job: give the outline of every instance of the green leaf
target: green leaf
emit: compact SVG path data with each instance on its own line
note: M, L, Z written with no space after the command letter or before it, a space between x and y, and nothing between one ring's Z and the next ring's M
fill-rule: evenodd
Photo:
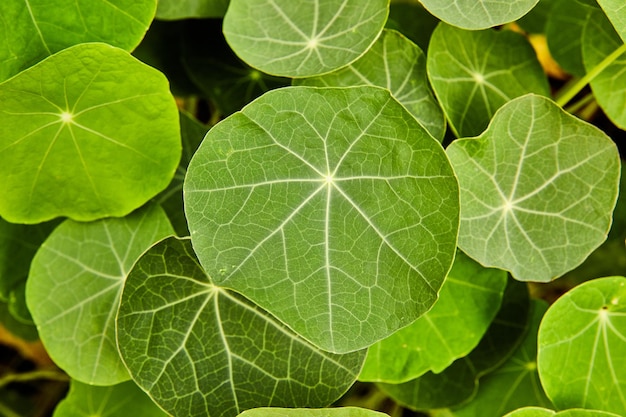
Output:
M624 2L620 0L597 0L598 4L599 4L610 21L615 30L616 30L621 38L623 43L626 43L626 7L624 7Z
M596 248L606 239L611 221L611 214L616 203L620 171L619 157L615 144L601 130L568 114L550 100L538 96L528 95L509 102L498 111L486 132L479 137L459 140L452 143L447 150L459 179L461 190L461 222L459 246L464 252L485 266L492 266L510 271L515 278L525 281L547 282L578 266Z
M389 15L386 25L387 28L397 30L407 37L424 51L428 49L429 41L432 33L440 21L426 10L419 2L405 2L391 1Z
M126 281L117 319L117 337L121 354L133 378L162 408L175 415L188 416L219 416L234 415L246 409L263 406L319 407L330 404L342 395L355 380L364 360L365 352L337 355L319 350L294 334L268 314L237 294L215 285L198 263L188 239L180 240L172 237L159 242L144 254L134 266Z
M566 410L558 412L540 407L525 407L507 414L503 417L577 417L619 417L618 415L595 410L577 409Z
M6 329L10 333L26 341L34 341L38 340L38 335L36 327L34 325L25 323L22 321L18 321L10 311L8 305L0 300L0 323L2 328ZM0 390L0 396L2 393Z
M5 80L52 54L73 45L89 42L104 42L123 49L131 50L139 44L155 14L157 0L112 0L102 1L80 0L57 0L52 4L47 0L3 0L0 5L0 82Z
M503 363L513 352L518 346L527 329L529 306L529 295L525 284L515 280L510 279L507 285L500 310L482 339L478 345L468 356L458 359L442 372L438 374L429 372L416 379L400 384L376 384L397 402L413 410L428 409L457 406L470 400L476 393L478 389L480 378Z
M583 54L586 71L594 71L597 65L603 67L602 71L592 79L590 84L595 97L606 114L614 124L622 129L626 129L626 78L624 74L626 66L626 46L615 31L606 17L601 11L595 10L590 15L584 30L583 43ZM616 57L611 64L604 68L605 60L615 53Z
M554 5L557 0L540 0L532 10L521 18L516 22L523 30L531 34L544 34L546 25Z
M121 360L116 346L114 320L125 278L137 258L157 240L173 232L165 214L158 206L150 206L123 218L112 218L89 223L83 223L67 220L57 227L40 248L33 260L26 290L27 302L39 331L42 340L51 358L73 378L86 383L97 385L110 385L129 379L128 374Z
M384 89L369 86L346 88L290 87L269 92L216 126L208 134L190 164L184 187L185 205L192 241L201 263L217 284L238 291L277 317L309 341L323 349L340 353L364 348L414 321L431 307L453 261L458 223L457 181L440 144Z
M432 36L427 61L428 74L436 95L440 102L456 135L466 137L480 134L486 127L497 109L512 99L528 93L533 93L549 96L549 88L546 77L528 40L521 35L510 31L467 31L440 23Z
M426 72L426 58L423 52L414 44L398 32L385 29L374 45L370 48L366 54L345 68L320 77L293 80L295 85L324 86L333 87L367 85L379 86L388 89L394 98L400 102L429 132L435 138L442 142L445 131L445 121L443 113L433 95L428 83Z
M173 175L180 158L180 137L176 105L163 75L132 57L125 51L103 44L82 44L61 51L0 85L0 123L4 132L0 139L0 192L0 215L10 222L35 224L61 215L85 222L107 216L123 216L137 208L166 187Z
M589 281L576 287L557 300L551 307L543 320L539 333L539 353L538 362L541 381L548 395L558 408L578 407L597 409L622 415L626 414L626 326L626 277L610 277Z
M137 417L163 417L167 416L151 399L132 382L125 382L117 385L102 387L87 385L73 379L70 384L70 389L66 398L61 401L54 411L53 417L126 417L130 416Z
M472 1L456 0L421 0L421 3L434 15L445 22L458 27L466 29L484 29L490 27L496 26L519 19L527 13L537 4L539 0L517 0L513 2L504 2L497 0L476 0Z
M361 381L372 381L394 383L399 383L414 379L430 370L437 374L449 366L455 359L465 356L478 344L499 309L507 280L507 275L504 271L483 268L461 252L457 252L453 266L444 283L439 294L439 298L434 307L413 323L370 347L364 367L359 377Z
M500 367L483 378L476 396L464 407L453 411L454 416L459 417L499 417L508 412L524 406L533 406L550 407L551 403L543 392L537 371L537 332L541 320L547 308L547 304L539 300L533 300L531 316L531 324L525 338L514 354Z
M245 411L237 417L381 417L388 416L387 414L356 407L344 407L342 408L310 409L295 409L265 408L258 408Z
M327 73L353 62L366 52L382 31L388 15L389 0L347 0L328 2L317 0L298 2L291 0L232 0L224 19L224 33L230 46L241 59L251 66L269 74L292 77L306 77Z
M230 0L159 0L156 12L156 18L164 20L175 20L193 18L222 18L225 14Z

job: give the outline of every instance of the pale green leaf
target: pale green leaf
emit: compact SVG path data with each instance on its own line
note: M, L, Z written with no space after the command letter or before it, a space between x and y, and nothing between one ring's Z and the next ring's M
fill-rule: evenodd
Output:
M465 356L478 344L499 309L502 297L507 281L507 274L500 270L483 268L461 252L457 252L453 266L444 283L439 294L439 298L434 307L413 323L370 347L364 367L359 377L361 381L372 381L394 383L401 383L418 377L429 370L439 373L449 366L455 359Z
M468 137L480 134L486 127L497 109L512 99L529 93L549 96L549 88L546 76L528 40L521 35L510 31L497 31L493 30L475 31L462 30L445 24L440 24L432 35L427 61L428 76L452 128L458 136Z
M333 87L346 86L373 85L388 89L394 98L400 102L437 140L442 141L445 131L445 121L443 113L434 97L427 80L426 71L426 58L422 50L398 32L385 29L374 45L361 58L344 68L320 77L298 79L294 80L294 85L324 86Z
M177 108L165 78L162 74L135 59L123 50L103 44L80 44L57 53L0 85L0 126L4 127L0 141L0 215L10 222L36 223L63 215L81 221L93 220L101 217L126 215L165 188L172 178L180 158L180 138Z
M550 100L539 96L528 95L509 102L497 112L487 130L480 137L457 140L448 147L447 151L458 176L461 189L461 224L458 247L485 266L492 266L510 271L515 278L525 281L547 282L578 266L596 248L606 239L611 223L611 215L616 202L620 175L620 161L616 146L610 138L597 128L568 114Z
M548 395L558 408L578 407L602 410L622 415L626 413L626 277L610 277L589 281L574 288L560 298L551 306L542 323L539 333L539 352L538 363L542 383Z
M211 129L191 162L184 186L185 208L194 247L204 268L217 284L241 292L318 347L340 353L364 348L414 321L431 307L454 258L458 222L457 182L441 145L384 89L366 86L346 88L292 87L271 91Z
M507 414L503 417L619 417L618 415L601 411L582 409L574 409L557 412L552 410L538 407L524 407Z
M342 408L308 409L264 408L258 408L245 411L237 417L388 417L387 414L356 407L344 407Z
M165 214L158 206L150 206L123 218L112 218L89 223L83 223L67 220L57 227L39 249L33 260L27 284L27 302L47 351L53 360L73 378L86 383L98 385L110 385L129 379L128 374L121 360L116 346L114 321L124 281L136 259L157 240L173 232Z
M527 13L537 4L539 0L518 0L512 1L490 0L420 0L423 5L434 15L445 22L458 27L468 29L483 29L504 24L519 19Z
M222 18L226 12L230 0L159 0L156 12L156 18L164 20L174 20L194 18Z
M331 2L319 0L232 0L224 19L224 33L230 46L241 59L251 66L269 74L292 77L308 77L330 72L356 60L372 45L383 29L388 14L389 0L344 0Z
M626 43L626 5L623 0L597 0L598 4L599 4L610 21L612 25L617 32L621 38L623 43Z
M140 43L156 11L156 0L110 0L104 1L82 0L57 0L53 3L47 0L1 0L0 5L0 82L7 79L48 56L72 45L89 42L104 42L130 51Z
M596 66L601 65L604 60L614 53L618 53L618 57L590 81L591 88L598 103L614 124L622 129L626 129L626 46L615 31L606 17L600 10L595 10L590 15L584 30L583 43L583 51L584 63L587 71L592 71Z
M231 416L247 409L264 406L323 407L335 401L353 384L364 360L365 351L338 355L319 350L293 333L267 313L237 294L215 285L202 269L195 257L189 240L171 237L160 242L147 251L134 266L126 281L117 319L117 337L121 354L133 378L162 408L175 415L188 417L199 416Z
M75 380L71 380L70 387L68 394L58 405L55 409L53 417L163 417L167 416L149 397L132 382L127 382L110 386L102 387L87 385Z

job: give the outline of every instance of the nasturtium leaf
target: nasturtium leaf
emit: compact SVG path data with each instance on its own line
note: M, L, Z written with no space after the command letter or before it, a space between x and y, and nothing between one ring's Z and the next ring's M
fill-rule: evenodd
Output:
M114 385L102 387L84 384L76 380L71 380L68 394L58 405L55 409L53 417L137 417L167 417L167 414L160 409L134 382L130 381Z
M600 10L594 10L587 21L583 37L583 51L584 63L587 71L593 71L596 66L601 65L606 58L617 52L617 58L592 79L590 84L595 97L598 103L612 122L622 129L626 129L626 78L624 74L626 66L626 46L606 17Z
M413 323L370 347L364 367L359 377L361 381L372 381L394 383L399 383L414 379L430 370L435 373L439 373L449 366L455 359L465 356L478 344L498 311L507 281L507 274L501 270L483 268L461 252L457 252L453 266L444 283L439 294L439 298L434 307Z
M557 412L549 409L538 407L524 407L507 414L503 417L619 417L618 415L601 411L584 409L573 409Z
M422 50L398 32L385 29L374 45L370 48L366 54L348 66L334 72L318 77L299 79L294 80L294 85L323 86L333 87L365 85L373 85L388 89L394 98L400 102L437 140L442 141L445 131L445 119L442 111L434 97L428 82L426 72L426 58Z
M397 30L414 42L418 47L424 51L428 49L429 41L432 33L440 21L426 10L419 2L404 2L392 1L390 4L389 16L385 28Z
M0 8L0 83L46 57L63 49L80 43L95 42L104 42L123 49L131 50L138 45L148 28L156 10L156 0L110 0L104 1L82 0L57 0L52 4L47 0L1 0Z
M320 0L232 0L224 19L224 33L227 41L236 54L249 65L269 74L290 77L301 77L314 76L333 71L352 62L361 56L374 42L382 31L388 15L389 0L346 0L329 2Z
M194 18L222 18L226 12L230 0L159 0L156 12L156 18L164 20L174 20Z
M60 216L67 216L76 220L85 221L110 216L126 215L165 188L174 174L180 158L180 138L177 108L166 79L162 74L137 60L123 50L103 44L80 44L57 53L0 85L0 126L4 127L0 141L0 215L9 221L19 223L37 223Z
M612 25L619 35L621 37L622 43L626 43L626 6L622 0L596 0L610 21Z
M467 254L482 264L508 270L518 280L547 282L578 266L596 248L606 239L611 222L611 214L616 203L620 172L620 161L616 146L601 130L567 113L547 98L533 95L527 95L509 102L497 112L487 130L480 137L456 140L447 149L461 186L461 225L458 246Z
M454 258L458 222L457 181L440 144L385 90L373 86L344 88L289 87L269 92L211 129L190 164L184 186L185 208L194 248L204 268L217 284L238 291L277 317L303 337L323 349L339 353L353 351L368 346L414 321L431 307Z
M85 383L97 385L110 385L129 379L128 374L119 356L115 340L115 318L124 281L132 266L139 256L155 242L174 232L162 208L154 205L135 212L123 218L113 218L87 223L83 223L67 220L57 227L39 249L33 260L26 288L27 302L46 349L53 360L73 378Z
M337 355L320 350L296 335L270 315L239 295L217 286L206 274L194 255L190 240L171 237L156 244L137 261L126 281L117 318L117 336L120 352L134 380L165 410L174 415L187 416L218 416L235 415L244 410L262 406L323 407L335 401L353 384L364 360L365 351Z
M462 28L472 30L483 29L511 22L518 19L526 14L537 4L539 0L524 0L508 1L504 2L500 0L475 0L471 1L463 0L420 0L426 9L441 20L452 25Z
M344 407L340 408L311 409L273 408L258 408L245 411L237 417L388 417L388 415L383 413L366 409L354 407Z
M434 91L440 102L451 126L457 136L466 137L480 134L486 127L497 109L512 99L528 93L533 93L549 96L549 87L546 76L530 43L520 34L510 31L496 31L491 29L482 31L469 31L456 28L442 23L435 30L432 36L427 59L427 69Z
M502 366L487 375L482 379L476 396L464 407L454 410L454 417L499 417L508 412L524 406L552 407L551 403L543 391L537 371L537 332L542 318L547 308L547 304L540 300L533 300L531 311L531 323L527 333L521 344L513 354Z
M539 0L535 7L515 22L525 31L530 34L544 34L546 25L556 0Z
M526 284L510 279L507 285L500 310L477 347L466 357L458 359L442 372L438 374L429 372L416 379L400 384L376 384L397 402L412 410L427 409L437 409L448 407L458 406L470 400L477 392L480 378L500 365L508 358L519 345L527 330L529 317L529 296Z
M561 408L578 407L602 410L622 415L626 413L626 277L609 277L589 281L574 288L560 298L551 306L542 323L539 332L539 350L538 365L542 383L546 392L557 407Z

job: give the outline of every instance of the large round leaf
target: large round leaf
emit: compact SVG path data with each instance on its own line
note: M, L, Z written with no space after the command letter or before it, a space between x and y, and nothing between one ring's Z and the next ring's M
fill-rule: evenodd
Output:
M452 25L467 29L482 29L495 26L516 20L523 16L533 8L540 0L517 0L504 2L500 0L421 0L421 2L427 10L440 19Z
M353 384L364 360L365 352L355 352L343 355L332 354L318 349L296 335L270 315L239 295L214 285L198 263L189 240L170 237L153 246L137 261L126 281L117 319L117 336L120 352L134 380L164 409L173 415L186 417L233 416L246 409L265 406L324 407L336 400Z
M0 215L11 222L36 223L59 216L67 216L76 220L86 221L108 216L123 216L134 210L167 186L178 164L181 148L177 109L166 79L162 74L137 60L123 50L102 44L82 44L59 52L0 85L0 125L3 133L0 137Z
M549 409L538 407L524 407L507 414L503 417L619 417L618 415L601 411L584 409L573 409L557 412Z
M116 346L114 320L125 278L136 259L157 240L173 232L165 214L158 206L151 206L119 219L107 219L89 223L83 223L67 220L56 228L39 249L33 260L27 284L27 302L47 351L56 363L75 379L88 384L110 385L129 379L128 374L121 360Z
M366 347L412 322L432 306L454 257L458 220L458 190L456 180L441 145L385 90L374 87L332 88L290 87L268 93L214 127L208 134L190 164L184 187L186 212L194 246L200 260L216 284L236 290L262 306L314 344L333 352L346 352Z
M452 143L447 150L461 185L461 226L458 245L463 251L484 265L509 270L515 278L526 281L549 281L576 267L606 239L611 223L611 215L616 202L620 175L620 161L615 143L599 129L568 114L550 100L539 96L527 95L509 102L497 112L487 130L480 137L458 140Z
M374 42L381 32L387 18L389 0L345 0L339 1L305 0L232 0L224 19L224 32L227 41L238 56L249 65L269 74L292 77L303 77L317 75L329 72L346 65L360 57Z
M626 415L626 277L611 277L593 280L580 285L571 290L552 305L544 318L539 331L539 348L538 365L542 384L547 394L558 408L580 407L596 409Z

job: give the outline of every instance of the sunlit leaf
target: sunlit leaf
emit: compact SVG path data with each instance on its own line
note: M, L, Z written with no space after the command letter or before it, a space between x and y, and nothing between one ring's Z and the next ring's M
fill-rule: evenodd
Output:
M227 42L239 57L248 64L264 72L274 75L293 77L302 77L318 75L332 71L350 63L360 57L372 45L383 29L388 13L388 0L346 0L331 2L316 0L232 0L224 19L224 32Z
M159 0L156 12L156 18L166 20L174 20L192 18L222 18L226 12L230 0Z
M476 0L472 1L462 0L420 0L423 5L434 15L440 19L452 25L467 29L482 29L499 25L519 19L533 8L539 0L520 0L503 2L500 0Z
M612 25L617 32L621 38L623 43L626 43L626 8L624 2L620 0L597 0L598 4L599 4L610 21Z
M133 378L161 407L174 415L187 416L230 416L250 408L265 406L324 407L339 398L355 380L364 359L365 352L337 355L319 350L293 333L267 313L237 294L217 286L205 273L194 256L190 240L171 237L160 242L147 251L134 266L125 284L117 320L117 337L121 354Z
M351 407L345 407L343 408L309 409L259 408L245 411L237 417L388 417L387 414L382 413L361 408Z
M551 306L542 323L539 333L539 352L538 363L542 383L548 395L558 408L578 407L602 410L622 415L626 413L626 279L620 276L593 280L579 285L560 298Z
M158 206L151 206L120 219L112 218L89 223L83 223L67 220L57 227L40 248L34 258L27 284L27 302L47 351L54 361L73 378L86 383L100 385L110 385L129 379L128 374L121 360L116 346L114 321L124 281L136 259L157 240L173 232L165 214Z
M457 182L440 144L384 89L369 86L346 88L292 87L271 91L211 129L191 162L184 185L185 207L194 247L204 268L217 284L241 292L320 348L341 353L366 347L414 321L432 306L454 257L458 221Z
M166 79L162 74L135 59L123 50L103 44L80 44L57 53L0 85L0 126L4 127L0 141L0 215L10 222L36 223L60 216L86 221L108 216L119 216L128 214L166 187L173 175L180 158L180 138L177 109Z
M454 141L447 150L461 185L461 224L458 247L483 265L496 267L510 271L516 279L547 282L578 266L596 248L605 240L611 223L611 215L616 202L620 171L619 156L614 142L597 128L570 115L548 99L531 94L509 102L498 111L486 132L479 137Z
M557 412L552 410L538 407L524 407L507 414L503 417L619 417L618 415L601 411L582 409L574 409Z

